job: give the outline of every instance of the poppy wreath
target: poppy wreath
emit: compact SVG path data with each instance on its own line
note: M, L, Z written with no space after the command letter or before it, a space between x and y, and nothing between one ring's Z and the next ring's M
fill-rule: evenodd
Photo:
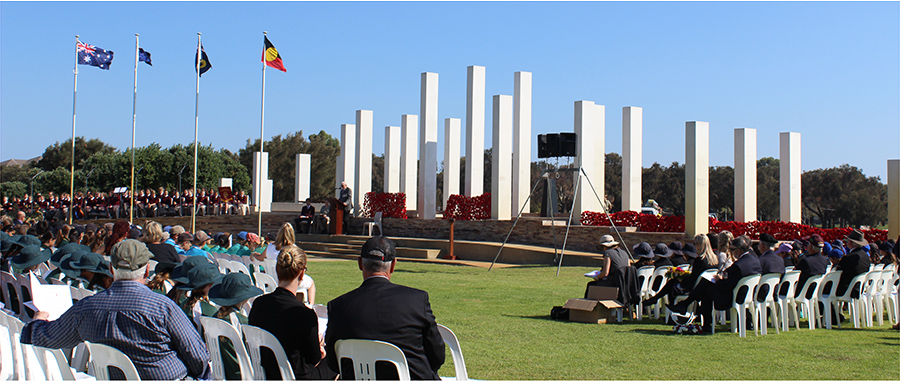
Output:
M443 219L448 219L452 218L456 220L485 220L491 218L491 193L485 193L479 196L471 197L455 194L450 196L446 204L443 215Z
M824 240L829 241L843 238L850 234L853 228L837 228L825 229L801 224L778 221L757 221L747 222L721 221L709 218L709 232L716 233L726 230L737 236L746 235L754 239L758 239L760 233L767 233L779 240L786 241L798 239L806 239L813 234L819 234ZM647 214L641 214L634 211L623 211L611 214L600 213L589 211L584 211L581 217L582 224L592 226L610 226L610 219L617 226L629 226L636 227L643 232L684 232L685 226L685 216L659 216ZM869 241L887 240L888 230L874 229L860 230Z
M365 197L364 204L364 208L363 217L372 218L376 212L382 212L382 218L396 218L407 219L406 206L406 197L405 193L394 193L368 192Z

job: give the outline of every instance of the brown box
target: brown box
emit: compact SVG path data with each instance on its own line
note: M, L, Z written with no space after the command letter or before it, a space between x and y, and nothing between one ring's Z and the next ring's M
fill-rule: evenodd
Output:
M614 287L610 287L590 286L588 290L588 298L575 298L569 299L563 307L569 310L569 320L573 321L597 324L604 324L611 320L614 315L614 309L624 307L616 301L618 293L618 288Z

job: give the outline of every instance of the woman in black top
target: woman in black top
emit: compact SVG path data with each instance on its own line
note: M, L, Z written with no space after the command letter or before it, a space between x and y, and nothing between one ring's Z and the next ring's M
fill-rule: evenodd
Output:
M160 224L154 221L150 221L144 230L144 241L149 251L155 256L152 258L158 262L179 263L181 262L180 256L177 253L174 246L162 242L163 240L162 228Z
M338 375L330 370L324 360L325 355L324 340L318 330L318 319L316 313L297 299L296 290L305 273L306 267L306 255L299 247L292 245L284 248L277 257L276 272L279 281L278 288L271 293L260 296L254 301L249 317L249 324L263 329L273 334L280 342L290 362L296 379L335 379ZM281 379L275 358L269 352L262 352L262 365L266 373L264 379Z
M718 264L718 257L713 250L708 238L706 234L699 234L694 237L694 244L686 244L682 250L685 256L690 258L691 262L691 273L681 281L670 279L658 293L644 302L647 306L655 303L664 296L668 296L670 301L674 301L676 296L689 293L693 288L701 274L706 270L712 268L717 268Z

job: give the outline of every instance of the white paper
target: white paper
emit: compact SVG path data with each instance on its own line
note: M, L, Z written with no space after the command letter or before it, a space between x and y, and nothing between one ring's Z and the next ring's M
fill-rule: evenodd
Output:
M37 278L33 271L30 275L32 301L24 304L36 311L44 311L50 314L47 320L55 320L72 306L72 298L69 285L50 285L42 284Z
M714 283L716 282L713 278L715 274L716 273L709 272L711 273L705 273L705 272L701 274L701 277L708 280L709 281Z

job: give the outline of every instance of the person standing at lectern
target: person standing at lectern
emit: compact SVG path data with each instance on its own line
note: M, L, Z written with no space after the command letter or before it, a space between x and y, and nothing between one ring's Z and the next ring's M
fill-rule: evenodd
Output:
M351 215L351 210L353 209L352 190L347 184L346 181L342 181L341 185L339 201L343 203L344 205L343 231L345 234L349 232L349 218Z

